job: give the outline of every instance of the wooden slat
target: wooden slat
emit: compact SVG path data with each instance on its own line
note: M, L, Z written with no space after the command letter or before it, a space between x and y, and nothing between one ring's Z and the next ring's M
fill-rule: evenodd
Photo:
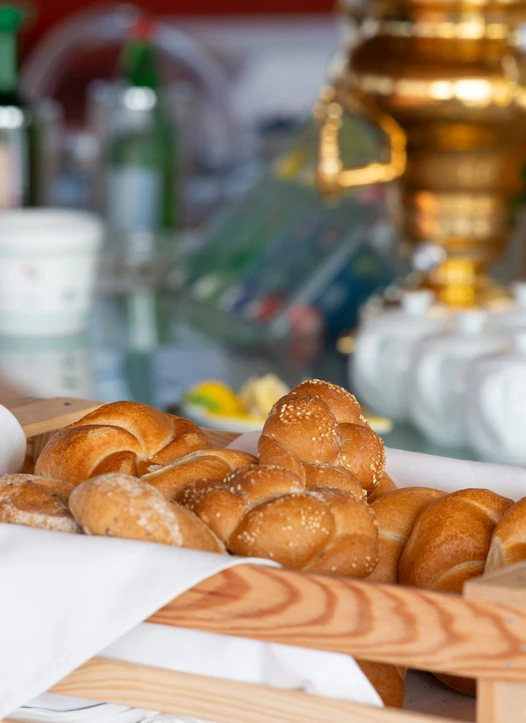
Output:
M508 681L526 681L526 614L498 606L466 600L459 596L439 594L396 586L387 586L347 579L246 565L229 570L214 576L173 601L150 618L152 622L350 654L363 659L380 661L420 669Z
M450 719L355 704L345 701L309 695L301 692L275 689L268 687L176 672L153 667L103 659L92 659L57 684L50 692L153 710L222 723L306 723L419 723L454 723Z
M239 436L238 434L216 430L210 429L204 429L205 434L209 440L215 447L220 448L224 448L231 442Z
M515 616L522 615L526 607L526 564L520 563L470 581L464 585L463 594L467 598L492 604L496 610L498 605L504 604L511 606L507 621L510 626L514 626ZM496 680L479 679L477 683L477 723L526 723L526 676L521 684ZM513 666L513 661L509 661L504 665ZM526 650L526 646L522 645L523 655Z
M100 407L101 403L92 401L72 398L55 398L44 400L26 400L22 403L9 407L24 429L27 438L31 438L39 435L58 430L76 421L89 412Z

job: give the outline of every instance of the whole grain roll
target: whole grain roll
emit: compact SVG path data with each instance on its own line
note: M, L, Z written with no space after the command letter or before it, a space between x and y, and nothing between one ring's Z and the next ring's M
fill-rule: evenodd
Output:
M496 526L492 536L484 572L489 573L526 559L526 498L524 498L508 509Z
M464 582L483 573L494 529L504 514L514 502L486 489L467 489L443 496L424 510L418 518L400 559L398 577L399 583L431 590L461 594Z
M201 520L189 510L170 502L154 487L133 476L116 473L108 473L85 481L74 489L69 499L69 506L77 522L86 534L116 537L154 542L215 552L224 552L224 546Z
M398 566L400 558L418 517L424 509L444 495L443 491L422 487L411 487L396 490L386 494L375 501L371 506L376 516L378 522L379 542L379 559L376 567L367 579L371 581L394 585L398 579Z
M48 530L76 533L80 531L68 508L68 500L73 487L62 481L44 478L28 474L7 474L0 476L0 522L18 524Z

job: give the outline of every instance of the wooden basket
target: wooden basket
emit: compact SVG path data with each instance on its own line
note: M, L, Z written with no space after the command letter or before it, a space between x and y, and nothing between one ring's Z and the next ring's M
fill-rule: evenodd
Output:
M287 570L269 569L248 564L217 574L180 596L149 618L149 622L344 653L366 660L384 662L416 669L476 677L478 681L476 716L478 723L523 723L526 719L526 564L522 563L466 584L462 597ZM75 670L54 687L51 692L227 723L267 723L272 720L290 723L394 723L404 721L416 723L451 723L455 719L386 708L382 709L302 693L175 672L159 668L95 658ZM77 399L24 400L11 409L26 431L31 456L35 457L52 433L101 405ZM237 435L210 431L209 436L217 446L224 446Z

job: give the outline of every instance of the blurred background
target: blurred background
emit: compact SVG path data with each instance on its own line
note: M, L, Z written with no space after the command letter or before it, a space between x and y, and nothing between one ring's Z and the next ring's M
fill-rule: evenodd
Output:
M208 426L242 430L257 427L279 394L307 377L321 376L356 392L389 445L429 452L526 464L526 406L525 295L526 103L523 84L526 2L454 0L334 3L330 0L195 1L189 6L166 0L132 3L34 1L0 5L0 372L5 402L24 396L76 396L106 401L133 399L185 414Z

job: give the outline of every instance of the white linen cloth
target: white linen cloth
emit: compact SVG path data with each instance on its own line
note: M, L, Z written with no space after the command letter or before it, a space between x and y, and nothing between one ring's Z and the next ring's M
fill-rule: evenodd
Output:
M248 560L140 542L47 532L13 525L0 525L0 719L6 716L44 723L130 723L175 720L121 706L103 705L42 693L91 656L98 655L181 671L288 688L381 706L381 700L351 657L140 622L177 595L219 571ZM451 491L467 487L486 487L518 500L526 493L526 473L524 469L446 459L388 449L386 467L399 486L424 485ZM250 433L236 440L230 447L255 452L259 433Z

